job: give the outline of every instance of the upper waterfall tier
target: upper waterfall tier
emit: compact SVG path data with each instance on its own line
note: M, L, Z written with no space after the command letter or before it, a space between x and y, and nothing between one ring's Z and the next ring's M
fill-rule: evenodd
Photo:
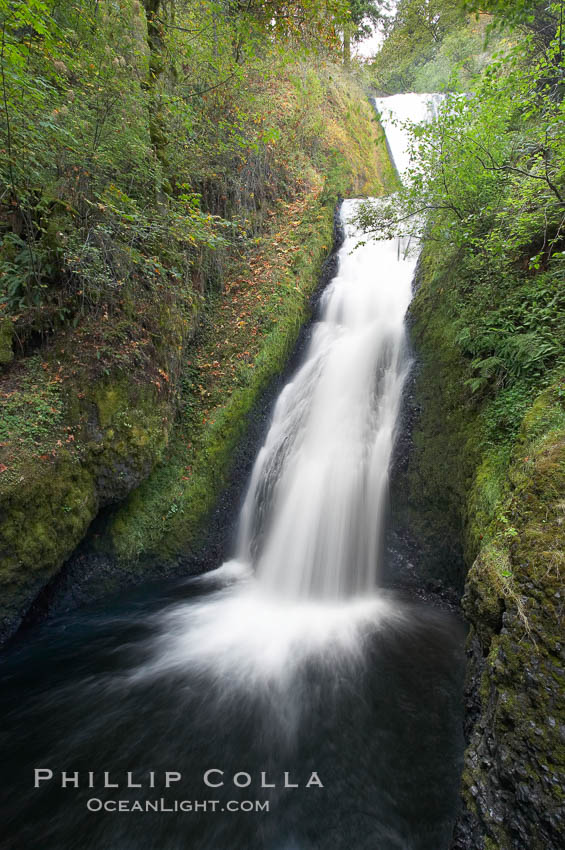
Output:
M434 93L428 94L406 93L374 99L375 106L379 114L381 123L384 129L392 159L401 179L405 179L407 170L411 164L411 160L409 148L409 135L404 126L406 122L419 123L432 119L437 113L438 108L445 95Z

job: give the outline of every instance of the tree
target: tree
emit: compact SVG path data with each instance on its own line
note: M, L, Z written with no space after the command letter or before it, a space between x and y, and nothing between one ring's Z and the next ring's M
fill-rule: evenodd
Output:
M465 0L465 6L467 10L478 14L484 12L493 15L493 26L498 28L515 27L533 33L538 44L542 47L547 47L555 37L556 30L563 22L565 11L565 0L557 0L531 3L531 0Z
M418 68L430 61L436 56L446 35L459 29L465 25L466 17L462 9L461 0L399 0L396 6L394 15L384 20L385 41L373 64L378 89L388 91L409 90L413 87Z
M347 13L348 21L344 27L343 38L344 64L349 66L351 59L351 42L357 42L370 35L373 26L377 26L383 22L390 7L387 0L349 0Z
M562 284L565 259L565 102L563 95L562 23L557 12L562 3L549 6L554 22L553 36L547 45L541 43L537 32L522 33L519 40L507 41L505 50L496 54L476 83L463 95L448 97L436 121L412 128L412 167L399 193L381 204L365 203L357 223L380 238L408 234L425 239L424 256L434 257L434 267L458 269L446 278L460 289L449 298L457 310L457 343L469 361L471 373L467 383L473 393L521 380L525 399L529 380L537 383L553 369L563 369L565 291Z

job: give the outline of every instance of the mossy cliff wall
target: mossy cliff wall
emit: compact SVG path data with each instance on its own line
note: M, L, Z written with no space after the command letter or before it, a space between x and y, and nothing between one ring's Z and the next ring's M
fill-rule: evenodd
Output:
M562 847L565 824L563 781L565 773L565 684L562 677L564 644L564 593L562 577L565 566L565 437L564 384L557 376L544 376L516 433L493 433L489 426L496 393L476 399L464 381L470 372L455 340L456 311L453 298L458 266L437 258L433 246L426 246L421 261L416 292L409 319L415 358L403 442L407 453L396 471L392 495L393 525L410 535L428 574L463 591L463 609L469 624L467 686L467 746L462 783L462 809L452 846L458 850L552 850Z
M380 194L395 183L383 136L364 93L351 79L329 77L331 85L324 103L324 135L315 149L295 199L280 199L264 211L264 230L228 268L219 291L182 299L167 285L154 291L142 286L122 298L115 315L100 314L58 335L33 356L13 358L8 338L1 337L0 371L0 640L10 637L35 603L37 612L50 608L49 592L62 575L63 566L82 542L81 553L71 560L79 568L66 572L63 607L87 600L146 575L160 576L179 568L179 562L198 546L209 513L229 478L234 449L247 429L249 413L264 388L283 367L309 311L310 298L332 245L335 207L339 195Z

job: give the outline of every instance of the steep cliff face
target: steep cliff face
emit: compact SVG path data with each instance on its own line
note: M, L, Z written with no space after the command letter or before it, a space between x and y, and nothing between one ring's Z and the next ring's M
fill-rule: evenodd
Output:
M563 790L565 771L565 723L563 570L565 565L565 501L565 418L558 394L553 388L539 396L524 421L509 471L509 489L491 541L482 548L468 575L462 607L471 626L469 637L468 697L470 702L469 743L463 780L463 794L466 805L476 818L470 829L471 846L479 846L484 836L484 849L528 847L537 850L560 847L565 833L565 808Z
M393 521L398 528L411 530L429 576L464 589L463 609L469 624L466 697L467 711L465 765L462 780L462 809L452 845L459 850L556 850L561 847L564 831L563 781L565 774L565 685L563 681L563 570L565 566L565 419L563 382L555 378L536 393L517 433L493 435L488 429L489 413L497 395L475 399L465 384L465 362L456 343L454 329L457 314L453 296L457 267L441 265L428 245L422 259L418 290L411 309L410 321L416 364L410 395L411 438L407 442L408 454L397 475L393 492Z
M150 287L142 280L123 290L112 312L102 308L73 328L60 332L29 356L13 356L11 322L0 326L0 396L3 408L0 423L0 642L12 634L45 588L59 577L63 566L88 535L75 570L66 576L63 606L85 601L148 574L164 575L198 544L205 519L228 480L234 450L246 429L250 410L269 381L282 369L309 311L309 300L332 245L334 210L339 195L379 194L395 184L381 129L359 85L337 70L318 80L320 120L300 178L291 195L261 205L260 235L224 258L221 278L203 288L210 257L195 258L193 284L167 280L159 272Z

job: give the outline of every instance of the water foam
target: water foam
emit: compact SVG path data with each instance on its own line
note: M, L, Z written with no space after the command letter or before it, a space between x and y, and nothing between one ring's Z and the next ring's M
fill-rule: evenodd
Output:
M356 597L331 603L304 598L298 601L278 597L254 577L248 565L232 561L205 576L209 583L224 584L199 600L190 600L158 615L162 635L154 640L152 656L133 676L143 678L177 672L198 671L218 677L224 686L231 682L232 686L245 689L260 682L269 684L291 678L305 662L329 653L335 661L338 656L348 657L350 661L357 655L363 636L375 631L385 622L403 617L400 608L382 596Z

